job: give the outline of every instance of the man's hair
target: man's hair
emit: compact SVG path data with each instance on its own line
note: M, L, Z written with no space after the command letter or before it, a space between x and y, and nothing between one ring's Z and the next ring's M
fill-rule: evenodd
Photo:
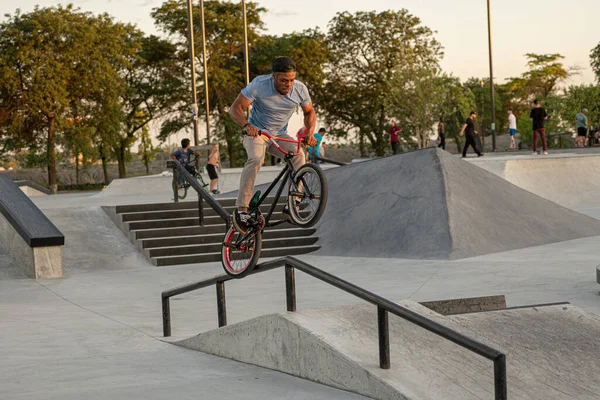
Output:
M539 100L537 99L536 98L533 102L534 105L538 105L539 104Z
M475 111L471 111L470 114L470 116L475 115L476 115L476 112Z
M440 122L443 122L444 120L443 116L442 118L441 116L439 119Z
M297 68L296 64L291 58L284 56L280 57L277 57L273 62L271 69L273 73L282 72L296 72Z
M324 128L320 128L318 131L319 133L322 132L326 132L326 129Z
M513 111L512 108L510 108L507 110L512 112Z
M181 144L182 148L185 148L189 146L190 144L190 140L187 138L185 138L181 140Z

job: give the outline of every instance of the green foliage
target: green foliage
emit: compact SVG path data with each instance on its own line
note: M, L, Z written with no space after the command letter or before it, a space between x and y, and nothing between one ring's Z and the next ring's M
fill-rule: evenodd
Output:
M529 53L524 56L528 59L527 65L529 69L519 77L509 79L505 86L506 92L518 102L530 104L537 97L541 102L556 92L559 83L563 82L573 75L577 73L578 69L573 67L566 67L561 61L565 57L557 53L553 54L539 54Z
M594 72L596 76L597 81L600 83L600 42L596 47L591 50L590 55L590 60L592 69Z
M390 83L397 72L406 69L417 70L417 67L427 65L436 66L442 55L441 45L433 38L432 30L422 25L420 19L404 10L399 11L338 13L330 23L327 38L329 50L329 61L326 71L326 80L322 90L317 92L317 101L325 111L329 124L339 129L358 130L360 143L366 138L377 155L383 155L388 144L385 138L385 128L391 111L387 108Z
M35 8L33 12L23 15L19 10L13 15L7 15L7 20L0 24L0 89L2 136L9 136L12 148L19 146L45 145L48 158L48 178L51 189L56 187L56 143L75 143L76 147L85 148L89 142L98 105L108 94L119 91L122 86L122 79L118 72L129 64L135 39L141 35L131 26L113 22L112 18L105 14L94 16L70 5L63 7ZM76 132L65 138L66 131L74 131L63 122L69 118L82 121Z

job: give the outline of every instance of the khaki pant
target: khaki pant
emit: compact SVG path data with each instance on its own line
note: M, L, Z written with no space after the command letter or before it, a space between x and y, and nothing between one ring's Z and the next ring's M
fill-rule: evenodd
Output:
M248 160L245 164L242 172L238 197L236 202L236 206L241 207L248 207L253 194L253 190L257 175L264 161L265 151L274 156L283 158L283 154L271 143L264 137L260 136L254 137L244 136L243 140L243 144L248 156ZM296 170L305 164L305 154L300 150L298 155L292 158L291 161ZM296 152L298 148L296 143L280 141L278 143L284 150ZM279 137L293 139L290 135L284 135Z

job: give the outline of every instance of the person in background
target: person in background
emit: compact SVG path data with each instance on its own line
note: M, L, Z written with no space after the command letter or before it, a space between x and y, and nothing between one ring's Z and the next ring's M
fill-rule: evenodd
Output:
M445 132L445 126L444 122L443 117L440 117L438 125L438 139L439 143L437 147L441 148L445 151L445 137L446 139Z
M397 126L395 121L390 122L392 125L389 131L391 148L394 155L397 154L397 151L399 139L399 133L403 130Z
M211 193L215 194L219 194L218 185L218 175L216 169L220 167L220 162L219 145L218 143L214 143L210 154L208 159L207 168L206 167L210 180L210 189Z
M326 129L324 128L320 128L318 132L319 133L314 134L314 138L317 140L317 144L314 146L310 146L307 151L308 153L310 163L311 162L316 163L316 157L320 157L320 149L321 143L325 134L326 134Z
M585 143L587 135L588 127L588 122L587 115L588 111L586 108L582 108L580 113L576 114L577 134L576 143L578 147L585 147Z
M516 150L516 145L515 138L517 126L517 123L515 115L513 113L512 109L508 109L508 127L510 138L510 143L509 148L515 150Z
M535 99L533 103L534 107L530 113L530 117L533 123L533 155L537 155L537 139L539 134L542 140L543 152L544 155L548 155L547 149L546 134L544 124L545 126L545 121L549 119L548 115L545 109L541 107L539 100Z
M171 153L170 156L171 159L179 162L189 173L193 175L197 171L193 165L190 165L191 156L196 154L196 157L200 157L201 153L191 148L190 140L188 138L184 138L181 142L181 148ZM178 177L177 187L179 188L185 182L182 176Z
M466 158L467 150L470 145L480 158L484 154L480 152L477 146L476 136L477 132L475 130L474 122L477 117L476 112L472 111L469 118L468 118L463 126L461 131L460 136L466 135L466 139L462 154L462 158Z

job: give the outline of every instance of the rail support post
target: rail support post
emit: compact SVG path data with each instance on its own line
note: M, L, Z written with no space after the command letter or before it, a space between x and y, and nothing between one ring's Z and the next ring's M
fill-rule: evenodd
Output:
M506 357L504 354L500 354L494 361L494 372L495 394L495 400L507 400L508 397L507 392L506 364Z
M217 303L218 319L218 327L222 327L227 325L226 306L225 293L225 281L218 281L216 284Z
M204 225L204 213L203 209L204 207L203 203L203 199L199 193L198 195L198 202L199 220L199 225L202 226Z
M286 303L288 312L296 312L296 301L295 278L295 272L294 267L286 263L285 268L286 295Z
M175 166L171 169L173 169L173 179L172 186L173 190L174 202L177 203L179 202L179 199L177 187L179 175L177 168Z
M390 358L389 335L389 327L388 312L384 309L378 306L377 308L378 316L379 349L380 368L385 369L390 369Z
M164 337L170 337L171 335L171 331L170 308L170 299L167 297L161 297L162 303L163 326L163 333Z

